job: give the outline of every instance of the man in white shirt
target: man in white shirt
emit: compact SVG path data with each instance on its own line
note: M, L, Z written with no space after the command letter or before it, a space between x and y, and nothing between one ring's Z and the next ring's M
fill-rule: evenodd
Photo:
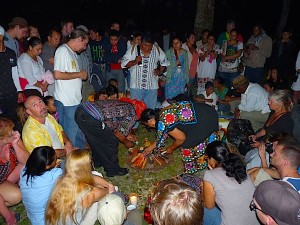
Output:
M268 117L270 110L268 103L268 94L259 84L255 83L251 83L242 75L238 75L233 81L233 86L241 95L241 102L238 106L235 111L235 118L248 119L251 123L254 131L256 131L264 126L264 124Z
M166 67L170 65L163 50L159 46L154 44L154 40L151 34L145 34L142 39L142 43L140 46L140 52L137 46L132 46L134 47L128 49L126 53L123 57L121 64L122 68L129 68L131 76L130 87L130 93L131 99L143 100L148 108L154 109L156 105L157 101L158 79L159 77L164 71ZM160 63L160 67L158 67L158 63Z
M59 116L59 122L70 139L73 145L83 149L85 144L83 134L75 121L75 112L77 108L81 102L82 98L81 90L82 84L82 80L87 79L87 71L80 70L78 60L78 56L76 52L80 52L86 48L88 41L88 34L84 30L80 29L76 29L71 32L66 43L61 45L55 52L54 63L54 67L55 89L54 93L55 103Z

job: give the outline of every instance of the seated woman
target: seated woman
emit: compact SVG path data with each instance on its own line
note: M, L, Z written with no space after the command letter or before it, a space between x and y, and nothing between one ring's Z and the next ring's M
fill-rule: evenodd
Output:
M98 201L109 193L115 192L115 189L113 185L99 176L92 175L92 167L90 153L85 150L73 150L66 158L65 169L63 175L58 180L51 195L47 205L45 217L46 217L46 225L52 225L65 224L72 225L79 224L83 225L94 224L97 219L97 213Z
M0 180L0 215L4 217L6 224L11 225L15 225L19 216L18 214L9 210L8 207L18 204L21 200L21 193L18 184L22 167L24 166L28 158L29 154L25 148L20 136L19 132L13 130L15 124L10 120L4 117L0 117Z
M246 154L245 159L247 163L247 169L250 169L254 167L261 167L261 160L258 153L258 147L265 144L267 136L271 136L281 132L287 133L292 135L293 133L294 122L291 116L291 111L293 107L292 98L288 90L275 90L269 94L269 105L271 112L267 120L262 128L254 135L249 136L249 139L254 143L251 145L254 149L250 151ZM269 159L269 155L267 153L267 164Z
M181 181L173 179L169 179L160 182L153 192L152 196L150 211L151 209L151 215L155 224L160 225L170 224L183 225L202 225L203 215L203 203L200 195L191 187L185 183Z
M221 224L228 225L238 225L245 224L254 225L259 224L256 217L255 213L249 210L249 203L251 202L255 188L249 176L247 175L245 166L239 157L235 154L229 152L225 144L220 141L215 141L207 145L206 150L206 154L209 170L205 172L203 180L202 194L204 205L207 209L212 209L217 205L221 211ZM209 211L205 211L205 216L209 218ZM213 220L218 217L215 216L209 219Z
M154 151L155 154L159 154L165 146L165 142L169 134L175 140L172 145L165 148L166 153L172 154L175 149L181 147L182 160L184 163L184 169L186 173L190 173L192 174L206 167L206 163L204 159L205 148L208 142L213 141L218 138L214 132L218 131L218 114L212 107L206 104L187 101L174 103L163 109L158 113L152 109L147 109L142 112L140 120L145 126L157 129L157 137L155 142L145 149L144 154L148 154Z
M25 167L23 167L20 177L20 188L22 195L22 202L23 202L29 219L32 225L45 225L45 209L53 187L59 177L63 172L61 168L57 168L57 160L56 156L55 151L52 147L46 146L42 146L34 149L30 155L26 163Z

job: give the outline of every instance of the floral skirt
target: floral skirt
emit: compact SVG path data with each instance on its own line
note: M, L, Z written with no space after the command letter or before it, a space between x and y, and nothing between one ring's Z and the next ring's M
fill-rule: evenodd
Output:
M184 165L184 173L193 174L200 170L204 169L207 167L207 163L205 159L205 150L207 145L212 142L221 139L219 133L220 132L214 132L203 142L194 147L190 148L181 148L182 161Z

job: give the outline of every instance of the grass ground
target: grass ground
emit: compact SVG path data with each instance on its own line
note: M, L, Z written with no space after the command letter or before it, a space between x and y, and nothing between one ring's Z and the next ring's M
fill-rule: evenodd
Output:
M125 176L118 176L110 178L107 177L106 178L102 168L96 169L103 174L105 179L109 180L115 185L119 187L119 190L126 194L135 193L139 195L138 205L142 212L148 195L153 187L154 184L164 179L170 178L182 173L183 169L180 154L178 150L173 153L174 157L174 162L160 170L154 171L145 171L130 169L130 173ZM137 135L139 142L138 146L141 146L143 144L145 137L152 141L154 140L155 133L154 131L148 132L143 126L139 126L138 134ZM10 209L19 212L21 216L21 221L17 224L26 225L30 225L29 219L27 217L26 212L24 206L22 202ZM123 167L128 167L127 162L128 151L123 144L119 144L119 153L120 165ZM5 224L2 218L0 218L0 225ZM172 140L168 140L167 144L168 143Z

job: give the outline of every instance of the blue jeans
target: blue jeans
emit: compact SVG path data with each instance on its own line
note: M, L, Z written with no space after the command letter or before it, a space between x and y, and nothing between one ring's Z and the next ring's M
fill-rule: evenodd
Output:
M65 106L59 101L55 100L55 105L57 109L59 116L59 122L63 129L66 134L70 140L73 146L75 146L81 149L83 149L85 144L85 139L84 135L79 128L76 122L75 121L75 112L79 105L71 106Z
M249 81L250 82L255 83L262 84L264 76L264 69L263 67L259 68L254 68L246 66L245 71L245 76Z
M155 108L157 101L157 89L150 90L142 89L135 89L131 88L130 91L130 98L133 99L139 100L143 100L147 106L147 108L155 109Z
M211 208L213 209L208 209L204 207L204 214L203 221L203 225L220 225L221 223L221 212L219 208L217 207Z
M230 73L228 72L218 72L217 75L217 77L219 77L223 78L225 86L226 86L230 89L232 87L232 83L233 79L239 75L239 72Z

